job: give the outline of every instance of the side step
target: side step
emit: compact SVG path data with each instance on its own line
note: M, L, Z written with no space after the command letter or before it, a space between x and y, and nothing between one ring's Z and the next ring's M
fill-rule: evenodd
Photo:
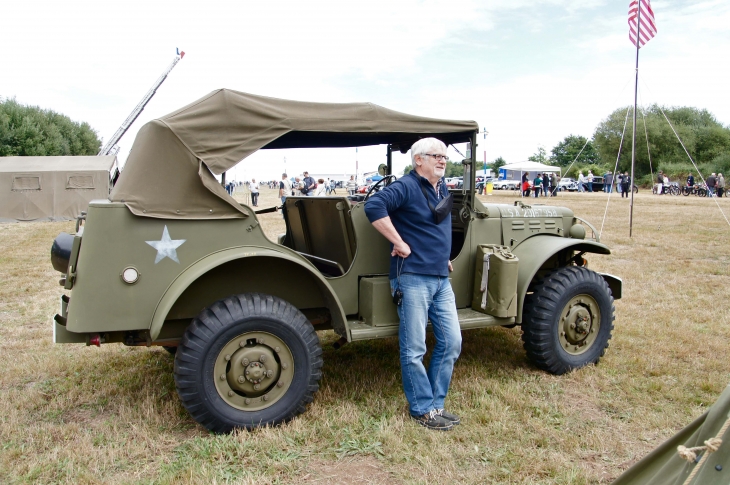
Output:
M505 318L499 318L479 312L475 311L470 308L457 309L458 317L461 329L464 330L494 326L498 326L511 325L515 323L515 317ZM396 336L398 335L398 325L386 326L371 326L359 320L348 320L348 326L350 341L364 340ZM428 332L432 331L430 322L427 327Z

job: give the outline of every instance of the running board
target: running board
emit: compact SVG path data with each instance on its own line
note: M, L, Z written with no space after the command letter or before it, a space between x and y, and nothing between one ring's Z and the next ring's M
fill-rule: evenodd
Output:
M499 318L479 312L475 311L470 308L457 309L458 319L462 330L496 326L512 325L516 322L514 317L506 318ZM348 342L396 336L398 335L398 325L386 326L371 326L359 320L348 320ZM430 322L427 326L427 331L432 332Z

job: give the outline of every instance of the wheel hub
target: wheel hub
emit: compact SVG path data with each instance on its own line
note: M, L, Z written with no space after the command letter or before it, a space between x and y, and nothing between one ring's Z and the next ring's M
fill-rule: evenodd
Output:
M577 295L568 302L561 313L561 318L559 327L561 346L569 353L576 355L587 351L596 340L600 326L600 314L597 302L590 295Z
M216 387L220 397L230 405L239 409L253 411L265 408L276 402L286 391L293 380L293 356L284 342L274 335L262 332L250 332L231 339L220 351L215 365Z

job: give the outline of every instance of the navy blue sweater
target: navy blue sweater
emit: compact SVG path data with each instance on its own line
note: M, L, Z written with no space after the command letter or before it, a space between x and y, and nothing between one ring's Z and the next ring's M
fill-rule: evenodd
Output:
M440 198L431 184L413 170L408 174L374 195L365 203L365 213L371 222L390 216L392 223L401 237L410 247L411 253L408 258L391 257L390 278L395 278L397 274L396 264L401 267L399 272L441 276L449 276L448 265L452 239L451 230L451 216L447 217L437 225L419 184L423 185L434 208L442 198L448 195L443 179L439 181Z

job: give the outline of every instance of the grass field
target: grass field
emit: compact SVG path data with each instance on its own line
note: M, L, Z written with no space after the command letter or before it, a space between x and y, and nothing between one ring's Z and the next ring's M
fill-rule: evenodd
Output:
M462 416L462 425L449 433L430 432L408 421L400 382L397 339L354 343L333 351L334 333L322 333L324 364L320 390L306 413L285 426L223 436L210 435L189 417L176 396L172 374L173 360L164 350L107 345L100 348L53 344L51 323L62 288L48 258L52 240L61 231L72 232L74 223L0 224L0 483L16 483L418 483L605 484L705 410L730 381L730 329L727 310L730 269L730 229L712 200L693 197L651 196L644 191L635 199L633 239L628 237L629 202L612 195L602 239L614 252L609 256L589 256L589 268L623 277L624 298L616 302L615 335L601 364L558 377L534 369L525 358L518 327L465 331L463 348L446 406ZM606 205L606 194L564 194L550 201L570 208L600 228ZM284 230L279 213L260 217L271 238ZM512 192L481 197L490 202L514 203ZM263 189L260 207L274 203L275 192ZM730 215L730 202L724 198L719 204Z

